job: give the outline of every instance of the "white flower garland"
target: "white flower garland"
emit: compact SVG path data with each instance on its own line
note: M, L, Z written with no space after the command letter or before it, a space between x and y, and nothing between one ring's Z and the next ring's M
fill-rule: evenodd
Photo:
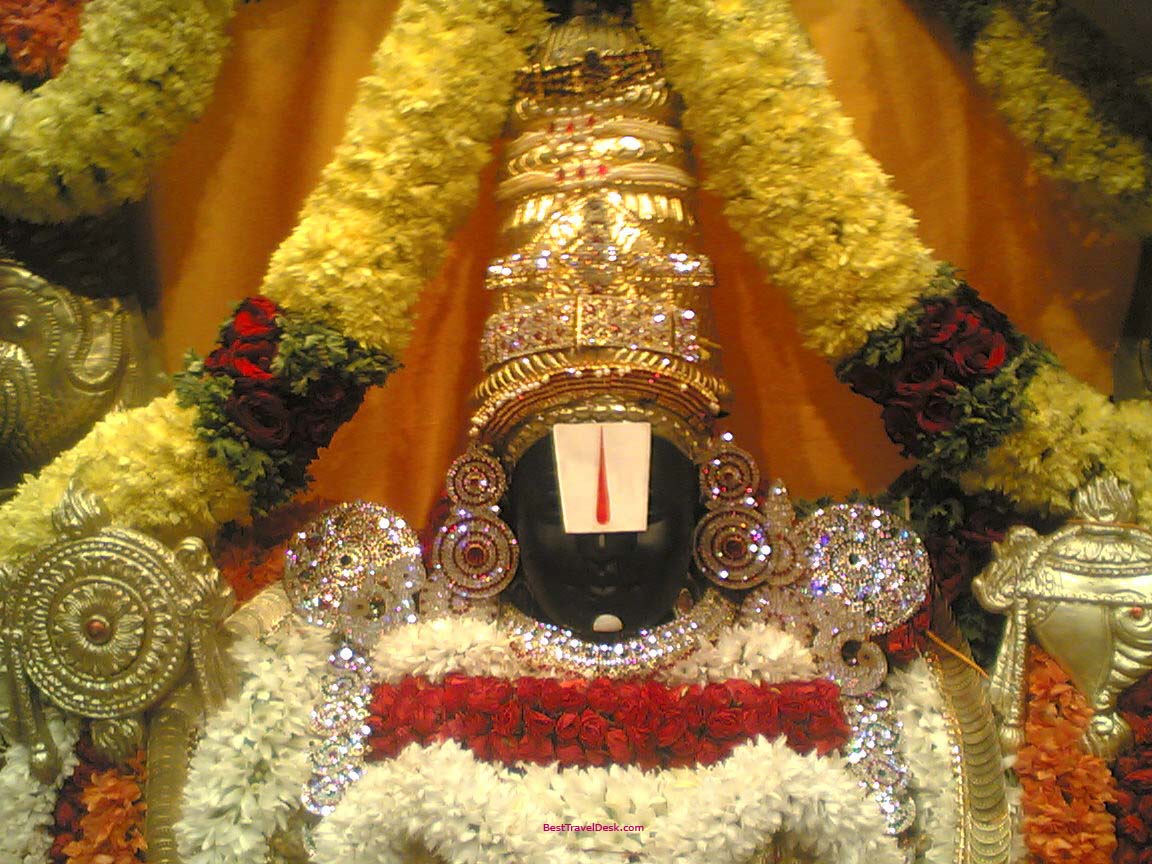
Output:
M90 0L82 12L80 36L70 50L67 65L57 77L26 94L15 84L0 81L0 213L35 222L63 221L100 212L143 195L151 169L206 104L226 47L225 27L233 12L234 0Z
M648 861L723 864L743 862L782 831L805 839L807 850L824 862L903 862L895 841L883 835L874 802L866 798L842 759L796 754L783 741L760 738L737 748L727 760L711 767L647 773L634 767L561 769L557 766L527 766L521 771L484 763L455 742L408 747L394 759L368 766L364 776L314 834L316 864L402 864L407 846L414 838L452 863L482 861L486 864L553 864L558 862L619 861L622 853L643 851ZM645 832L546 832L544 824L589 823L643 825ZM383 823L363 818L365 813L397 814Z
M403 862L414 837L453 861L590 861L596 849L611 847L614 855L635 850L661 862L742 861L780 831L805 839L806 850L823 861L902 861L894 840L885 836L876 806L840 757L800 756L782 742L760 738L743 744L718 765L647 772L635 767L574 768L528 765L509 768L484 762L454 741L409 747L394 759L372 764L315 833L316 862ZM178 836L186 864L262 864L272 834L288 825L310 771L308 718L331 646L328 632L296 624L261 644L247 639L233 653L250 675L240 695L213 718L192 764ZM949 863L954 851L956 788L941 700L925 664L921 661L889 678L904 727L902 746L913 774L921 831L933 839L923 864ZM372 659L382 680L394 683L411 674L441 680L449 673L511 677L530 673L509 647L510 638L494 623L465 617L424 622L384 634ZM668 683L707 683L736 677L769 683L814 677L812 655L793 637L765 623L737 627L663 674ZM543 823L644 825L647 832L544 832ZM365 819L364 813L396 814L393 819Z
M527 673L525 660L513 651L509 634L496 623L469 617L447 617L422 622L385 634L374 649L371 661L380 681L395 684L406 676L423 676L436 683L453 672L469 675L513 678ZM819 677L811 652L791 635L770 624L754 623L726 630L713 644L705 643L689 657L653 676L657 680L675 684L705 684L739 678L756 683L777 683ZM588 670L587 677L595 677L595 670Z
M302 789L311 772L309 757L309 710L317 701L321 677L330 649L328 631L294 622L263 644L250 638L239 643L232 653L237 663L250 674L239 695L231 700L213 717L193 759L185 789L182 818L176 828L180 854L185 864L264 864L269 838L299 809Z
M8 864L44 864L52 843L50 828L55 824L54 813L58 791L79 762L74 748L79 737L79 720L74 717L63 717L53 710L47 718L48 729L61 760L61 767L52 783L44 784L31 772L30 749L26 744L13 744L0 755L4 765L0 769L0 860Z
M897 700L897 714L903 726L902 751L912 775L911 789L917 809L919 835L929 840L931 844L917 860L926 864L953 864L956 850L958 787L951 754L952 745L945 717L943 700L926 662L919 657L905 670L894 670L886 680Z

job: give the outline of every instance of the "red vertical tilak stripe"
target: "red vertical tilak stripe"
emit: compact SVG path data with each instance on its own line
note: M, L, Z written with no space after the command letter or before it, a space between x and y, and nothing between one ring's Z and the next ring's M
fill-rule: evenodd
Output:
M611 516L605 453L604 432L602 426L599 430L599 464L596 517L597 523L603 525L610 521Z

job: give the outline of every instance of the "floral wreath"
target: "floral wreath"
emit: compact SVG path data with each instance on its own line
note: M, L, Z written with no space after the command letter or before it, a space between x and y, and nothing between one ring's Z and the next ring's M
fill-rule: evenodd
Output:
M224 31L235 6L231 0L88 0L81 13L79 36L67 51L67 64L56 76L27 92L16 83L0 80L0 212L14 218L40 223L57 222L99 213L144 195L150 171L207 103L228 42ZM56 56L42 72L48 73L63 60Z

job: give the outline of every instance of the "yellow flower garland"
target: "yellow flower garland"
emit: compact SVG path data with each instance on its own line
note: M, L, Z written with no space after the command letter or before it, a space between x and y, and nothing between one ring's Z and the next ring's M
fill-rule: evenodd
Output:
M424 280L433 273L453 224L474 203L476 177L503 122L515 72L543 23L543 10L535 0L424 0L405 3L374 57L372 74L362 82L344 140L304 209L300 224L274 257L262 291L292 310L319 317L372 346L398 352L409 339L413 306ZM225 521L245 516L251 502L222 464L208 455L194 428L195 412L180 408L171 395L142 408L105 418L87 437L25 484L0 512L0 561L20 556L53 540L50 515L73 476L101 500L117 522L169 540L190 534L209 536Z
M914 219L876 163L851 134L851 124L827 86L823 66L785 0L637 0L639 22L664 53L672 81L688 102L684 121L711 172L709 184L727 200L725 211L760 263L793 299L807 343L836 363L862 346L871 330L891 326L928 288L939 265L916 236ZM1152 406L1142 402L1118 410L1096 391L1057 368L1037 374L1019 397L1023 423L961 478L969 490L998 489L1028 508L1066 510L1072 492L1094 471L1105 468L1133 485L1145 520L1152 516ZM747 105L760 106L748 116Z
M227 42L224 29L233 12L234 0L90 0L82 13L80 37L71 48L68 64L58 77L25 94L17 85L0 81L0 212L10 217L36 222L56 222L102 212L143 195L150 171L192 119L198 117L208 100Z
M297 228L274 255L261 292L291 310L320 318L363 345L398 356L409 341L412 321L411 311L424 281L434 272L452 229L466 216L476 197L479 171L490 158L490 147L505 119L515 71L544 24L544 10L537 0L428 0L404 4L376 56L374 72L362 81L344 140L304 207Z
M221 523L242 516L248 508L248 496L235 485L223 463L209 456L192 428L196 412L179 407L173 394L131 411L112 414L98 424L80 443L53 461L38 476L22 484L15 498L4 506L0 520L0 561L13 558L53 542L54 532L50 516L73 478L88 491L97 495L117 523L139 529L169 543L191 534L210 536Z
M1075 184L1083 202L1102 216L1146 234L1152 230L1152 154L1147 143L1099 117L1089 94L1054 69L1053 59L1040 41L1045 34L1042 28L1032 29L1002 3L993 8L989 21L972 45L975 76L992 94L998 108L1016 135L1033 146L1033 165L1046 176Z

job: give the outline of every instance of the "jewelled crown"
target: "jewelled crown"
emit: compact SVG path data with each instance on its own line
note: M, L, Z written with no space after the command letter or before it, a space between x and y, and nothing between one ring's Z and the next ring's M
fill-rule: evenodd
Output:
M555 422L643 418L691 454L707 439L730 391L720 375L709 308L713 279L710 261L696 250L695 188L687 145L678 124L679 105L664 76L659 52L645 44L634 26L606 14L576 17L549 30L531 65L519 72L497 197L501 207L501 254L489 266L485 286L495 293L495 304L482 338L481 355L485 376L474 393L473 435L496 448L511 463Z

